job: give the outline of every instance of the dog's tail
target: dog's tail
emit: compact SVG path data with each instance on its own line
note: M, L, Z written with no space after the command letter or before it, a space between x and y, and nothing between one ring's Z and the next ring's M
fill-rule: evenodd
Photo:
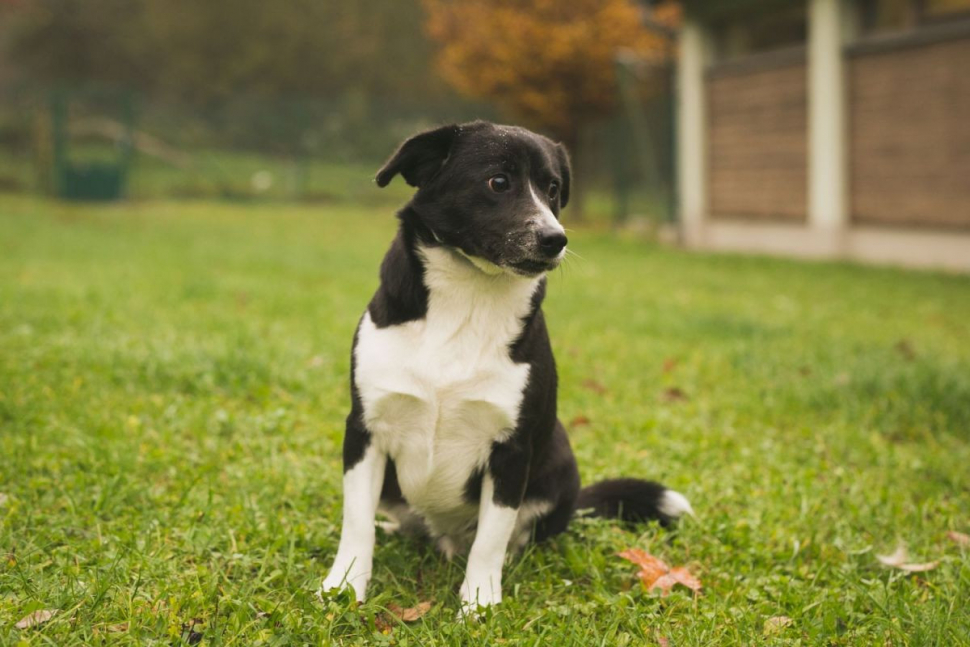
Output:
M621 519L628 522L659 520L661 524L668 525L685 514L693 516L692 506L684 495L655 482L629 478L623 478L602 481L581 489L576 500L576 512L590 516Z

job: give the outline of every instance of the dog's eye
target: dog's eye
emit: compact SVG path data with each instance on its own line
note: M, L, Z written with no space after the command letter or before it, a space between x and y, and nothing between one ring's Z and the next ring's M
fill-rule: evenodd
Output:
M512 186L508 177L504 175L497 175L489 179L488 184L489 187L493 192L500 193L508 191Z
M549 198L553 200L556 199L559 193L559 186L557 182L552 182L549 187L548 194Z

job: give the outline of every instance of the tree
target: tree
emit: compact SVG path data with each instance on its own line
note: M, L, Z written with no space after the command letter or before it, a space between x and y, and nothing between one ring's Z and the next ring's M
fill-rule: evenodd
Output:
M615 56L622 49L641 57L660 59L668 54L669 42L643 26L641 9L629 0L424 0L429 35L440 44L435 60L440 73L455 89L469 97L493 101L506 111L562 141L578 157L581 127L614 111L616 98ZM667 2L654 11L654 20L673 26L679 19L679 5Z
M352 91L384 98L409 97L413 80L422 76L430 61L429 47L423 40L419 0L356 0L348 2L236 0L24 0L16 11L7 12L14 22L10 56L38 82L97 83L134 89L154 97L172 97L199 105L240 95L331 99ZM440 82L426 84L423 91L446 97Z

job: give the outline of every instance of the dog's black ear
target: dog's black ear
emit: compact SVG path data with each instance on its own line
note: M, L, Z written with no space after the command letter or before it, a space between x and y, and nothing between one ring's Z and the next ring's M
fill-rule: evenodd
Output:
M562 185L560 189L560 204L561 208L566 206L569 200L572 173L570 159L567 149L563 144L560 143L555 145L557 159L560 166L560 171L562 178Z
M408 184L415 187L421 187L426 183L440 170L448 156L454 141L460 130L456 123L420 133L405 141L378 172L376 176L376 182L379 187L385 187L399 172Z

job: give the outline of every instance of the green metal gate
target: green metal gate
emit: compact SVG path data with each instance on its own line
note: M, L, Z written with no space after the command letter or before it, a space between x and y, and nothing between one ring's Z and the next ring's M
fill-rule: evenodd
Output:
M99 89L71 90L61 88L53 91L50 98L53 142L53 175L55 195L68 200L115 200L123 197L133 155L132 136L134 116L132 93Z

